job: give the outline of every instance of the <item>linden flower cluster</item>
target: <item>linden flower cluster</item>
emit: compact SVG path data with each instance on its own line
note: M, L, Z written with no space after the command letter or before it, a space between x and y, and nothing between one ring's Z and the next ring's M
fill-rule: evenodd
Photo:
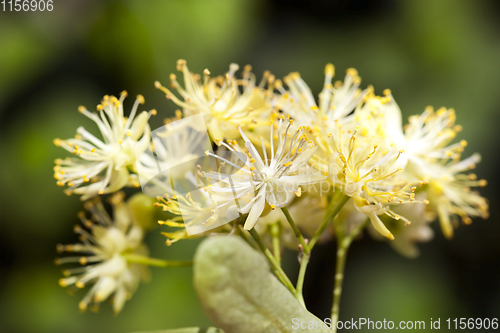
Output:
M77 288L90 287L80 304L82 311L92 304L94 308L107 299L113 300L114 311L118 313L144 276L146 266L172 267L185 266L191 263L149 258L143 239L152 219L169 228L164 230L168 245L187 238L224 234L239 235L267 256L275 274L303 305L301 293L305 267L316 242L336 238L339 249L336 259L340 261L351 241L366 228L376 238L387 239L396 250L410 258L419 254L416 243L430 240L434 236L430 224L437 219L445 237L451 238L459 221L469 225L474 217L488 217L488 202L474 188L485 186L487 182L468 172L481 160L478 154L462 159L466 141L456 139L462 127L455 124L456 117L453 109L427 107L422 114L411 116L407 124L403 124L401 111L390 90L386 89L380 97L373 87L361 88L361 79L356 70L348 69L343 80L333 81L335 69L332 64L326 65L323 89L316 98L298 73L292 73L280 80L266 71L259 82L248 64L239 74L239 65L231 64L226 75L212 77L207 68L201 75L189 71L186 60L176 62L183 80L171 73L169 88L156 81L154 86L181 109L160 128L152 131L148 122L156 110L139 112L139 106L145 103L144 97L138 95L129 114L124 111L125 91L118 98L106 95L93 113L82 106L77 110L96 124L96 131L79 127L74 138L53 141L73 156L56 160L54 175L59 186L67 186L65 193L80 195L92 217L80 214L84 227L75 227L81 243L58 246L58 251L82 254L58 258L57 263L78 265L65 270L61 285ZM298 285L293 287L280 266L280 254L284 245L299 251L301 263ZM141 186L145 194L126 201L120 189ZM108 195L115 217L110 216L98 197Z

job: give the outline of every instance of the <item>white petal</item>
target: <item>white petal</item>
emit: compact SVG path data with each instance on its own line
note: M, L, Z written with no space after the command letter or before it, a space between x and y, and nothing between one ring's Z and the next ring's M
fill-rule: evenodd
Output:
M122 309L127 298L127 292L125 288L123 287L118 287L116 291L114 296L113 303L113 310L115 314L119 313Z
M114 278L107 276L103 276L105 277L100 278L98 282L97 283L97 289L95 294L94 297L95 302L99 303L103 301L109 297L109 295L115 291L117 284L116 280Z
M263 187L256 198L257 199L251 209L244 226L245 229L248 230L252 229L255 225L258 219L262 213L264 209L266 200L265 199L265 189L266 185L263 186Z
M374 213L373 213L368 214L368 215L374 228L382 235L392 240L395 238L392 234L383 223L378 216Z

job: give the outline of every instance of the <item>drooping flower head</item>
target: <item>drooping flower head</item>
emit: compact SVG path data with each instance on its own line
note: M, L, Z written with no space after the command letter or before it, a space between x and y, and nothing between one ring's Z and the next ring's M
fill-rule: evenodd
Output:
M89 112L85 107L80 106L79 111L84 115L95 122L99 129L102 138L98 138L82 127L77 128L77 135L73 138L67 140L55 139L54 143L72 153L76 157L56 160L55 172L54 176L59 186L68 185L67 194L77 193L82 195L81 199L85 200L98 194L111 193L119 190L130 183L137 185L137 181L130 177L129 169L134 169L136 151L143 151L148 147L150 129L147 120L157 111L143 112L136 116L138 105L144 103L144 98L139 94L128 118L124 116L123 101L128 94L124 91L118 100L115 96L104 96L103 100L97 107L97 114Z
M143 241L144 230L137 224L123 199L123 195L119 193L110 199L114 209L114 220L110 217L99 200L85 203L86 209L91 212L92 218L88 219L83 211L79 216L85 228L77 225L74 230L80 237L81 243L66 245L58 245L57 249L59 253L67 252L76 254L56 259L56 264L77 264L77 266L63 270L65 277L59 280L60 285L64 287L73 285L77 288L83 288L88 284L92 285L79 305L82 311L86 310L91 302L96 308L102 302L112 296L113 302L113 309L115 313L120 312L126 300L131 297L141 280L147 273L146 267L140 264L128 263L124 256L128 254L144 255L148 253Z
M176 75L170 74L171 85L179 94L180 98L158 82L155 82L155 86L164 92L166 96L183 109L184 115L188 116L201 113L204 117L210 134L213 140L234 139L239 135L235 125L239 125L245 128L250 126L258 121L262 113L271 109L270 100L272 93L272 87L275 77L266 71L263 79L257 86L255 76L251 71L251 66L245 66L241 79L236 78L235 73L240 67L236 64L231 64L228 73L211 79L208 69L203 70L203 83L200 75L191 73L188 68L185 60L178 60L177 69L183 73L184 81L184 88L178 83ZM268 89L263 89L266 83L270 84Z

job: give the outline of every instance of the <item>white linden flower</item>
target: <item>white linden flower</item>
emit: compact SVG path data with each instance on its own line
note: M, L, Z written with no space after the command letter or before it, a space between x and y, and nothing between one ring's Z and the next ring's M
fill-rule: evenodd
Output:
M481 159L478 153L460 162L461 155L467 143L465 139L453 144L449 144L463 128L459 125L455 125L456 115L453 109L441 108L434 112L430 106L420 115L411 116L403 131L401 127L401 111L388 91L390 101L387 105L386 129L389 138L398 147L404 148L406 157L401 165L409 165L404 169L409 171L412 177L428 181L427 193L431 206L438 216L443 233L448 238L453 237L453 223L449 216L458 215L466 225L472 222L470 217L488 217L488 202L476 192L470 191L470 187L485 186L486 180L477 180L477 176L473 174L465 175L460 172L472 170Z
M324 175L313 174L311 168L307 168L306 164L315 151L314 144L306 138L304 128L300 128L292 136L288 132L291 122L287 126L283 126L283 118L280 118L277 128L277 145L275 150L274 135L274 122L271 126L270 155L266 150L266 145L261 137L262 151L262 156L239 127L249 159L240 159L245 166L241 167L230 161L212 153L207 154L237 168L238 172L234 174L210 173L203 173L207 179L217 179L221 182L207 187L214 201L223 202L222 205L251 196L251 200L238 210L244 214L249 213L244 227L248 230L252 229L263 212L267 202L271 209L280 208L288 204L295 195L300 195L300 185L308 185L326 179ZM244 149L239 146L236 141L229 141L229 143L217 142L233 152L247 154ZM226 188L220 184L228 184Z
M193 172L200 157L205 157L205 153L207 149L211 149L212 145L203 122L202 116L198 115L180 119L168 123L152 132L151 137L152 143L147 150L140 154L137 159L137 170L142 186L143 192L152 197L162 196L166 194L175 195L177 186L184 186L187 179L189 188L197 188L196 182L193 178Z
M464 148L468 143L464 140L450 145L450 143L463 128L459 125L455 125L456 115L453 109L440 108L436 111L433 110L432 106L428 106L422 114L409 117L409 123L402 127L401 111L388 89L386 93L390 101L386 104L384 120L385 124L385 132L389 141L399 149L404 149L406 154L402 161L405 167L407 162L414 163L420 170L424 171L430 162L443 159L453 159L458 160Z
M384 142L381 138L379 127L373 120L389 98L375 96L371 86L364 90L359 89L361 80L356 70L352 68L348 69L344 82L338 81L332 86L332 80L334 73L334 65L328 64L325 69L325 80L323 89L319 96L318 103L315 99L306 83L301 79L299 73L293 73L284 79L289 88L288 92L277 82L276 86L282 95L277 106L284 112L292 117L298 125L308 126L312 137L318 149L310 162L314 167L323 172L327 172L329 162L339 149L336 137L345 136L359 128L359 132L364 138L368 146L374 146L370 142L374 140L380 145ZM330 139L333 135L335 140ZM387 150L384 145L383 150Z
M77 193L82 195L81 199L85 200L98 194L115 192L130 183L137 186L137 181L132 178L129 173L129 168L134 168L136 150L145 151L149 144L149 131L148 118L157 111L143 112L136 117L137 107L145 102L141 94L137 97L129 117L124 117L123 106L123 101L127 94L123 92L118 100L115 96L104 96L102 102L97 106L98 114L89 112L85 107L80 106L79 111L96 123L100 131L102 140L95 136L82 127L78 128L75 138L65 140L55 139L54 143L59 146L74 154L75 158L58 159L54 168L58 186L68 185L67 194Z
M159 221L159 224L182 229L174 232L163 232L162 234L168 238L165 244L169 245L182 239L187 238L191 235L196 234L202 236L204 232L221 225L225 222L229 222L228 217L228 210L231 209L235 212L230 220L237 218L236 203L229 204L218 206L212 199L202 184L190 170L186 174L186 180L194 186L198 186L200 190L190 192L186 194L176 194L171 195L167 194L157 197L158 202L155 203L155 207L161 207L163 211L172 213L174 216L165 221Z
M179 84L174 73L170 77L172 85L182 98L178 97L158 82L155 82L155 86L164 92L166 96L183 109L184 115L189 116L201 113L204 117L210 134L213 140L234 139L239 135L235 125L240 125L245 128L256 123L262 113L271 109L270 101L272 94L272 85L275 77L266 72L262 81L257 86L255 76L251 71L251 66L245 65L241 80L235 77L235 73L240 67L236 64L231 64L229 71L225 76L210 78L210 72L205 68L202 83L200 76L189 71L185 60L178 60L177 69L183 73L184 81L184 88ZM264 90L265 82L269 83L268 89Z
M352 68L348 69L345 77L344 82L338 81L332 86L332 79L334 75L334 66L328 63L325 68L325 80L323 89L319 96L319 103L317 103L310 89L302 79L299 73L290 73L284 80L290 91L285 90L278 80L276 85L282 96L278 102L279 108L286 114L290 115L296 122L300 126L306 126L316 129L323 127L326 124L332 124L336 121L341 121L349 115L360 104L364 96L372 89L363 90L359 89L361 80L356 70Z
M82 311L86 310L89 304L93 303L96 309L101 302L113 295L113 309L115 313L120 312L126 300L131 297L140 282L147 274L147 268L140 264L128 263L124 256L126 254L135 254L144 255L148 252L143 242L143 230L133 219L133 215L129 210L127 204L122 201L123 195L119 192L111 200L114 210L114 221L110 218L100 201L86 203L86 209L92 213L92 220L86 218L83 211L80 215L83 225L91 230L89 232L77 225L75 231L80 237L81 243L57 246L58 252L83 253L79 256L72 256L56 259L57 264L75 263L80 265L63 271L66 277L59 280L60 285L64 287L74 285L78 288L83 288L87 284L93 284L79 305Z
M468 174L461 173L473 169L480 160L479 154L475 154L459 162L450 159L447 164L441 165L437 163L431 165L426 169L429 173L423 176L430 180L429 181L427 192L431 207L437 213L443 233L447 238L453 237L453 226L458 224L452 218L457 215L461 217L463 223L468 224L472 222L471 217L481 217L485 219L489 216L487 200L476 192L469 189L472 187L482 187L488 185L485 179L478 180L476 175L472 173Z
M399 179L396 175L404 170L397 167L397 161L403 152L381 152L377 145L368 145L363 140L359 143L354 131L347 145L340 134L335 144L339 147L335 158L331 164L329 173L334 183L340 185L344 193L353 198L356 209L368 215L375 229L384 236L390 239L394 237L377 215L385 214L397 220L401 219L409 224L409 220L395 213L389 208L389 204L400 204L415 201L415 195L416 185L423 185L423 182L408 183L407 179Z

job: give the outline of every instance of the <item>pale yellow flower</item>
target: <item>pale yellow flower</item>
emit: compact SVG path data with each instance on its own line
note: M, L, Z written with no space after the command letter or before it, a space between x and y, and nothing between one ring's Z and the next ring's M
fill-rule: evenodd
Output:
M77 128L77 137L65 140L55 139L54 143L72 153L76 157L56 160L55 172L54 176L59 186L68 185L67 194L77 193L82 195L81 199L85 200L99 194L112 193L129 184L139 186L137 179L129 173L129 169L135 169L136 151L145 151L149 145L149 135L150 131L148 120L155 110L148 112L144 111L136 116L138 105L144 103L144 99L140 94L136 99L129 117L124 117L123 101L127 94L123 92L118 100L115 96L104 96L103 100L97 107L98 114L89 112L84 106L79 107L79 111L84 115L95 122L99 129L102 138L98 138L82 127Z
M336 121L344 121L362 101L369 90L361 90L359 87L361 80L356 70L352 68L347 70L344 81L338 81L332 84L332 79L334 75L334 66L328 63L325 68L325 79L323 89L319 95L319 99L317 103L309 87L301 78L299 73L292 73L284 78L284 83L288 86L288 90L285 90L278 80L276 85L282 97L278 99L278 107L286 114L290 115L299 126L306 126L316 129L323 127L326 124L332 124Z
M478 187L486 186L486 180L478 180L476 175L472 173L467 174L461 173L474 168L480 160L479 154L475 154L459 162L452 160L443 165L436 164L430 165L425 169L428 173L423 176L430 180L427 191L431 208L438 216L443 234L448 238L453 237L453 226L458 224L455 218L458 215L465 224L470 224L472 221L471 217L480 217L485 218L489 217L487 200L475 191L471 191L471 187Z
M235 73L240 67L236 64L231 64L228 73L223 76L211 78L208 69L204 69L203 82L200 75L191 73L188 68L185 60L178 60L177 69L183 73L184 87L179 84L175 74L170 75L172 87L176 89L180 97L176 95L157 81L154 85L164 92L168 98L182 108L184 115L188 116L201 113L204 117L206 125L213 140L236 139L239 135L236 125L245 128L253 126L260 120L262 112L267 112L271 110L270 100L272 96L274 76L266 72L262 81L257 86L255 76L251 71L251 66L245 66L241 79L236 78ZM266 83L270 84L268 89L263 89Z
M463 174L463 172L473 169L480 160L480 154L474 154L470 157L460 161L464 148L468 144L464 139L452 144L457 134L463 128L455 123L456 117L454 109L439 108L436 112L429 105L421 115L411 116L407 125L402 130L401 123L401 112L389 90L387 94L390 99L386 106L385 129L388 138L394 146L405 150L405 154L401 160L400 165L405 168L406 177L428 181L427 193L432 209L438 216L443 233L448 238L453 237L453 226L458 224L453 216L458 215L466 225L472 222L471 217L488 217L488 204L485 198L481 197L477 192L471 191L471 187L486 186L486 180L478 180L476 174Z
M230 151L244 155L248 154L248 158L241 158L242 167L232 163L239 171L234 174L206 173L205 176L212 179L217 179L222 181L207 188L214 201L220 202L224 205L235 200L250 196L246 203L238 210L243 214L249 214L244 227L248 230L252 229L264 210L267 203L272 209L284 207L299 193L299 185L308 185L326 179L326 176L311 172L315 170L305 167L315 150L314 144L304 135L305 129L301 128L292 134L288 133L291 123L283 124L283 117L278 122L276 130L274 128L275 124L271 124L270 147L269 155L263 138L261 138L262 154L259 154L257 149L240 128L240 132L245 144L245 149L239 146L235 140L228 143L218 142ZM231 164L231 162L219 156L209 153L209 155L219 159L225 163ZM276 140L273 132L276 131ZM229 186L224 188L223 183Z
M80 265L62 271L67 277L60 279L59 284L64 287L74 285L78 288L83 288L88 284L92 285L79 305L82 311L86 310L89 304L93 303L94 307L98 307L100 303L112 296L113 302L113 309L115 313L120 312L126 300L130 298L137 287L141 279L145 277L147 273L146 267L140 264L128 263L123 255L132 254L146 255L147 250L143 242L144 231L134 219L126 204L122 200L122 194L118 193L111 200L114 210L114 220L109 216L100 201L92 202L87 202L85 206L92 214L92 219L87 219L83 211L80 215L83 224L90 232L79 226L75 226L75 231L80 237L81 243L57 246L58 252L82 253L79 255L63 257L56 260L56 264L67 264L71 263Z
M409 224L409 220L393 212L389 206L393 204L401 204L415 201L415 189L424 182L410 182L398 176L404 169L397 167L397 162L403 152L381 152L377 145L370 146L361 140L361 144L358 144L358 140L355 132L346 144L341 134L337 140L338 149L337 154L333 153L334 158L330 166L329 174L335 184L339 185L345 194L352 197L356 208L361 212L367 214L376 230L384 236L390 239L394 237L377 215L385 214L397 220L401 219Z

